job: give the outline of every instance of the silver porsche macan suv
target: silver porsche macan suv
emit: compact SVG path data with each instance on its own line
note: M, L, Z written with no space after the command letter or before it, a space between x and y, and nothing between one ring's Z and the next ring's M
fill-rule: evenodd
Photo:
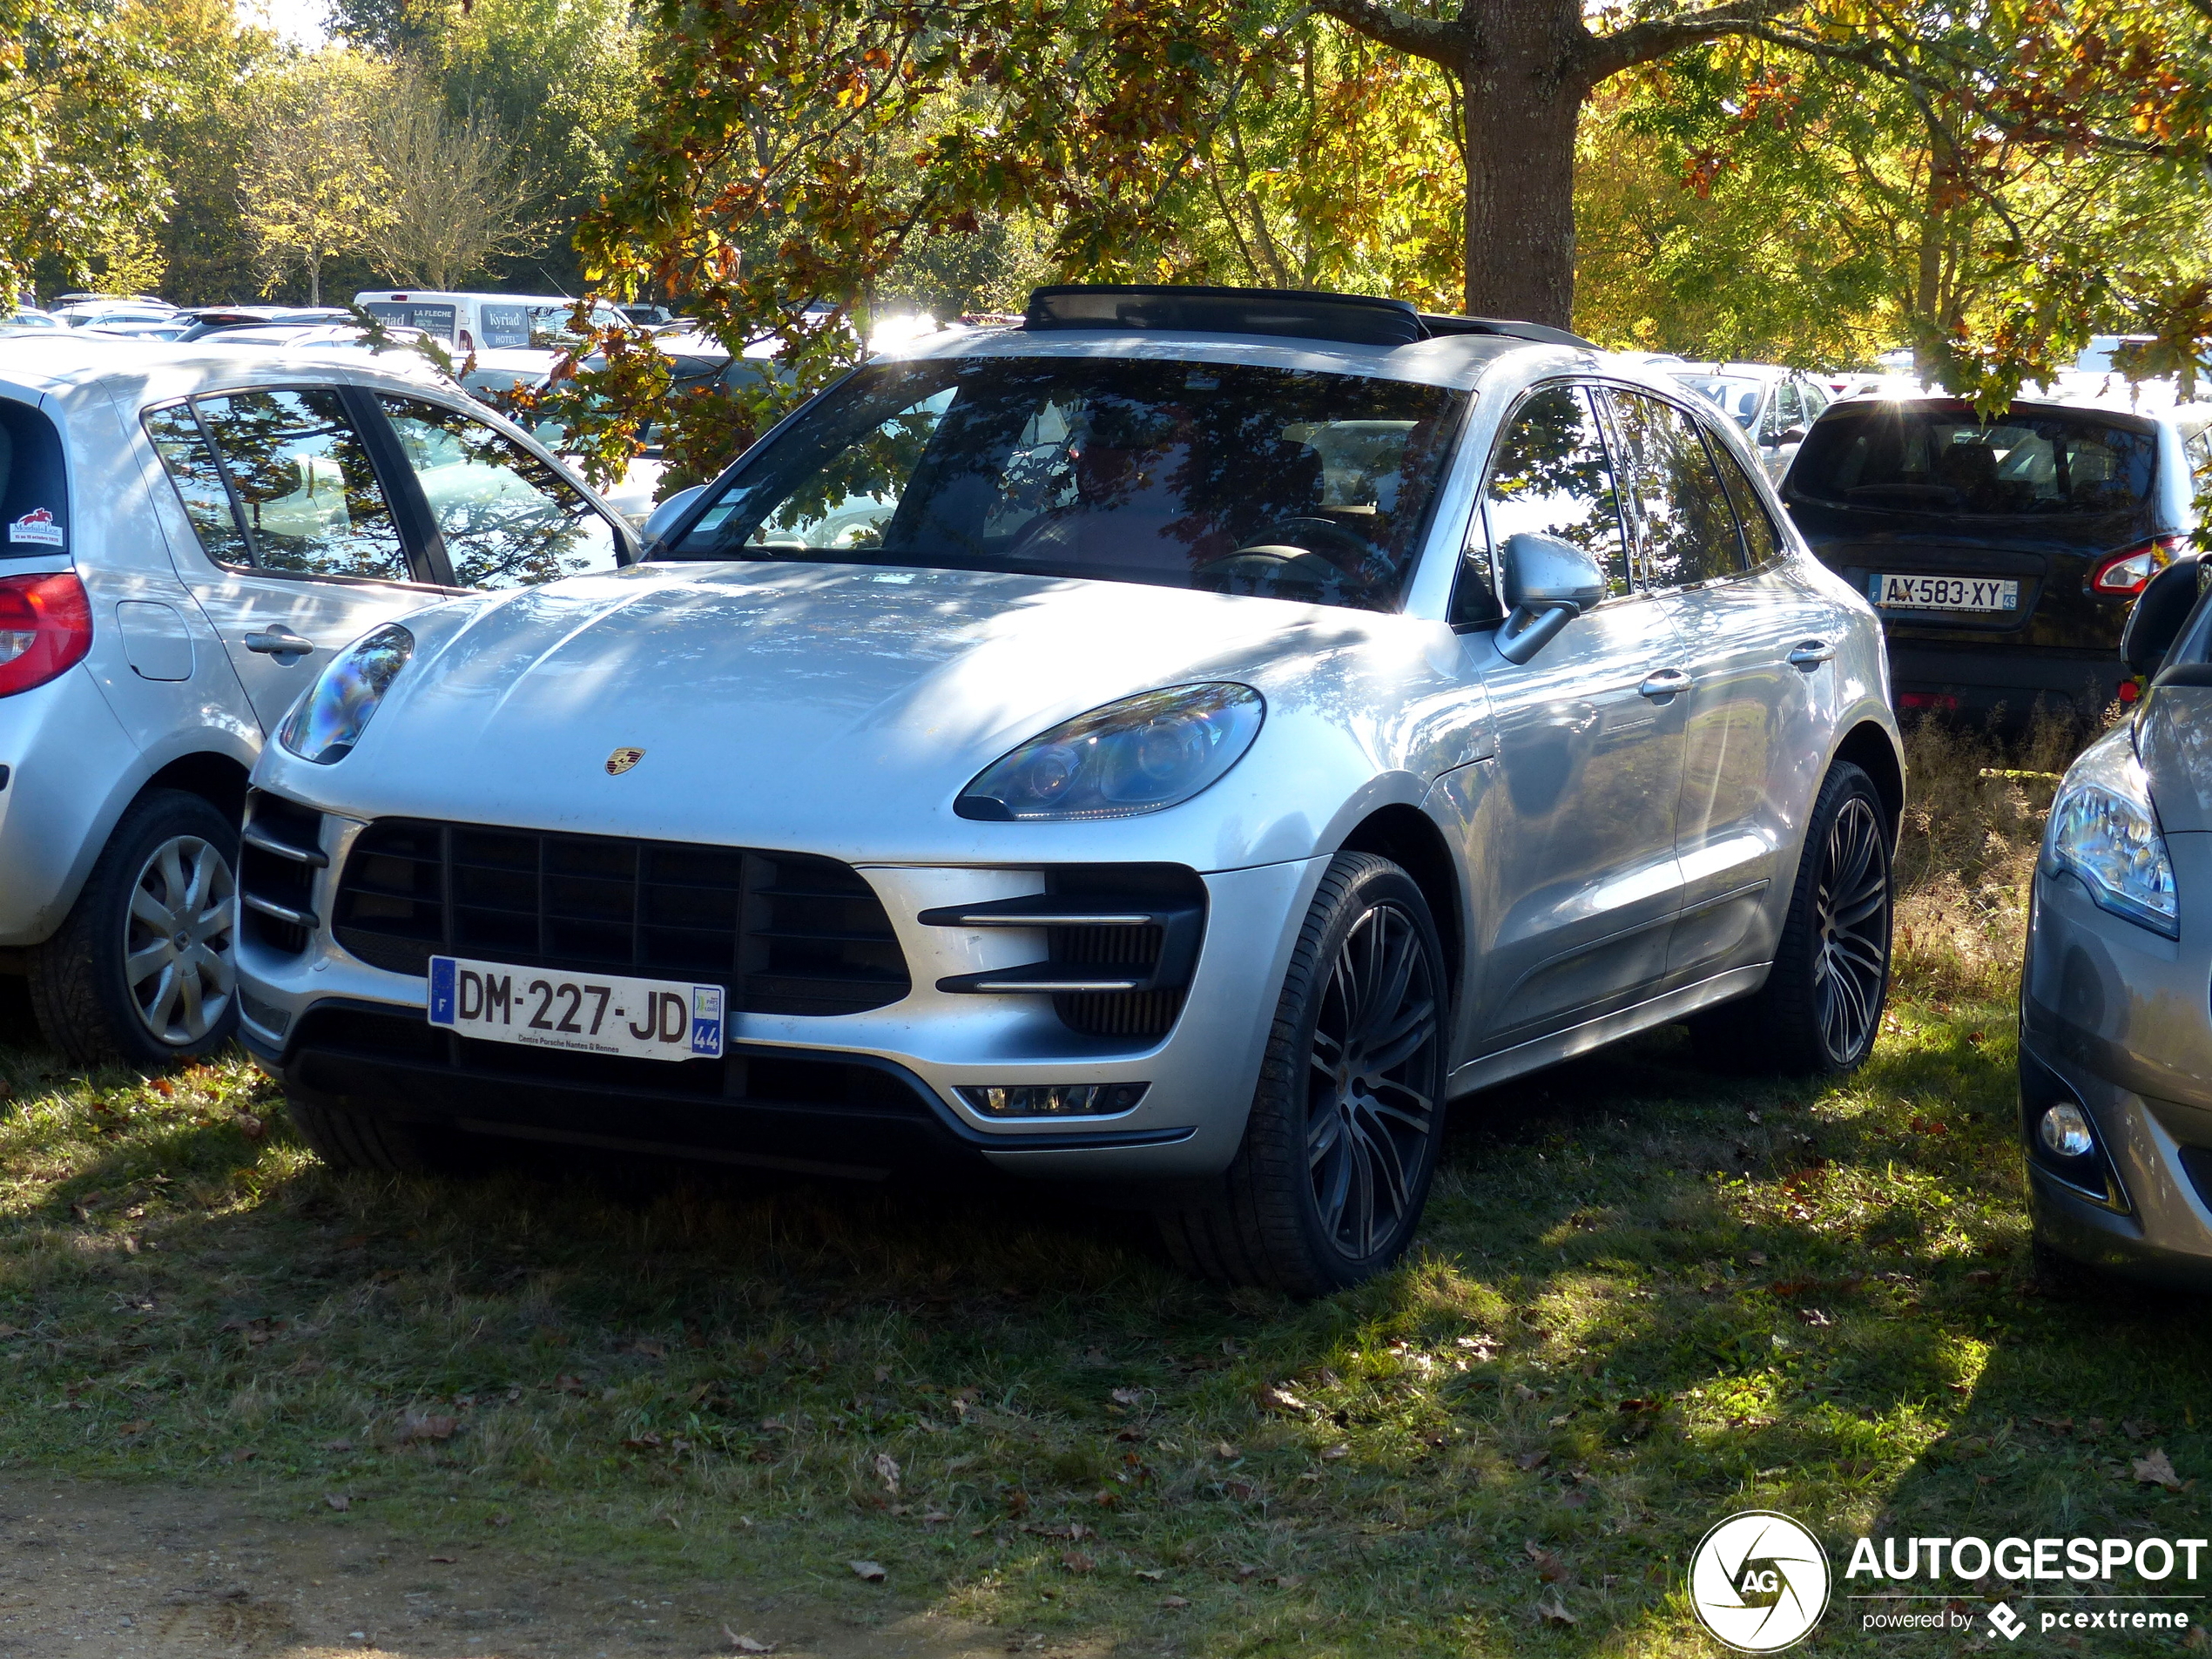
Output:
M649 526L648 556L631 570L440 605L369 633L295 707L255 772L242 874L241 1030L334 1163L421 1168L509 1136L877 1177L957 1162L1141 1190L1182 1260L1216 1278L1319 1294L1390 1264L1417 1228L1449 1101L1656 1024L1690 1019L1733 1054L1813 1073L1857 1066L1880 1028L1902 777L1878 625L1863 597L1814 562L1788 524L1742 435L1696 395L1555 329L1421 314L1386 300L1211 289L1041 289L1020 327L950 330L871 361Z

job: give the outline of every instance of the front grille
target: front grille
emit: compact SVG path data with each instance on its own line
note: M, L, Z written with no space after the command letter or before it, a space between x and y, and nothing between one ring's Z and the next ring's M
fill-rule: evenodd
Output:
M339 1062L381 1062L485 1083L546 1084L563 1090L659 1097L677 1096L781 1109L934 1122L929 1107L895 1074L877 1066L772 1051L733 1050L723 1058L675 1062L548 1050L467 1039L431 1025L419 1014L386 1013L347 1006L314 1008L304 1017L293 1052L299 1056L312 1051Z
M316 874L327 864L320 846L322 815L308 807L257 789L250 792L241 842L239 886L241 924L249 937L269 950L293 956L306 950L313 924Z
M387 819L364 830L347 859L334 905L334 937L362 961L398 973L425 974L432 954L475 957L525 966L721 983L734 1011L820 1015L860 1012L897 1001L910 989L905 962L888 919L868 884L846 864L810 855Z

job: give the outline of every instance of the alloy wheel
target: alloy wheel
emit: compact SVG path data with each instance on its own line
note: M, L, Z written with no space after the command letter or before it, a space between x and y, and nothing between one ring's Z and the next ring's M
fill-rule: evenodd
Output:
M1420 1202L1421 1175L1438 1121L1440 1005L1433 964L1413 917L1395 904L1383 903L1368 909L1351 927L1332 964L1318 1013L1311 1052L1306 1135L1309 1173L1322 1230L1347 1259L1366 1260L1388 1244Z
M235 984L233 940L235 921L235 879L229 862L217 846L197 836L180 835L164 841L151 853L133 884L125 928L125 980L133 1004L146 1029L163 1044L182 1048L206 1037L226 1014Z
M1856 794L1845 800L1829 830L1816 895L1817 951L1812 987L1822 1040L1833 1062L1848 1065L1864 1052L1879 1014L1887 972L1890 935L1890 882L1879 819L1871 802Z

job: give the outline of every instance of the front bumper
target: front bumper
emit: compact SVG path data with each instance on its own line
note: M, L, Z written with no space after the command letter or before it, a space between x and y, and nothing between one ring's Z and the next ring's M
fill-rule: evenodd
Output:
M2185 905L2182 941L2174 942L2096 908L2074 878L2037 873L2023 981L2020 1054L2021 1130L2036 1237L2062 1254L2119 1274L2199 1290L2212 1289L2212 949L2201 921L2193 930L2186 896L2212 882L2212 834L2168 837ZM2047 1105L2068 1100L2081 1107L2099 1143L2096 1169L2067 1170L2036 1143L2036 1124Z
M963 1160L1045 1178L1174 1180L1217 1174L1239 1144L1288 956L1327 860L1313 859L1206 873L1206 927L1178 1019L1163 1039L1082 1035L1061 1022L1049 997L946 993L938 982L1035 961L1045 954L1042 932L925 926L922 913L1043 892L1042 870L854 864L892 919L913 987L899 1001L865 1012L823 1015L733 1013L724 1062L623 1062L455 1039L427 1027L425 979L372 966L343 949L322 921L297 954L273 949L245 928L238 949L243 1038L262 1063L292 1089L346 1098L354 1109L530 1139L694 1155L829 1173L876 1176ZM1136 1082L1150 1085L1136 1106L1110 1116L997 1119L981 1115L960 1096L961 1086ZM325 919L361 822L326 814L309 911Z

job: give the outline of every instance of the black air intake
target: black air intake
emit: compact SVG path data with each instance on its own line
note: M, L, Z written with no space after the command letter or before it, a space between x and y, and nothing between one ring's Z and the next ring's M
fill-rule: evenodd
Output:
M846 864L811 855L388 819L365 829L347 859L334 909L336 941L361 961L395 972L422 975L435 954L580 972L602 972L722 983L734 1011L820 1015L860 1012L895 1002L910 989L906 965L888 919L867 881Z
M263 790L249 792L246 822L242 832L239 887L243 926L253 941L273 951L295 955L305 950L318 921L313 906L316 876L328 863L320 846L322 814Z

